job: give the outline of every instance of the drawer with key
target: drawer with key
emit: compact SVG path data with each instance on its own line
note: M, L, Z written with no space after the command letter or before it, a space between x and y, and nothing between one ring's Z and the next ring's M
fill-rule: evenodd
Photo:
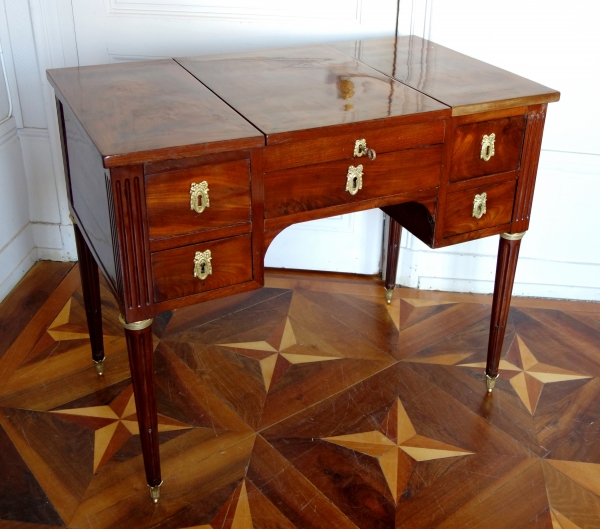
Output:
M425 147L381 154L371 159L367 156L273 172L265 174L265 219L294 214L348 203L435 188L439 186L441 174L442 145Z
M447 196L444 216L442 237L447 237L510 223L512 215L516 185L516 181L512 180L501 184L482 187L454 192L450 188Z
M459 181L481 176L512 171L519 167L525 129L525 116L521 115L499 119L466 124L458 126L455 130L450 171L450 181Z
M153 253L151 255L151 261L153 281L154 301L158 303L164 301L170 300L250 281L253 269L252 265L251 236L245 235L201 243Z
M244 159L213 165L206 165L178 170L146 175L145 180L149 235L150 239L157 239L229 226L250 221L250 175L249 160Z

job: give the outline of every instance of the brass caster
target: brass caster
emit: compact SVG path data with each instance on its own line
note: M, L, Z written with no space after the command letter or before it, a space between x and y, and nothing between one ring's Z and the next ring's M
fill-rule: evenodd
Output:
M148 485L150 490L150 495L153 502L153 503L157 504L160 498L160 488L163 483L162 480L160 484L156 486L152 486Z
M386 302L389 304L391 304L392 299L394 290L394 288L390 289L385 288L385 294Z
M104 372L104 366L105 358L101 359L103 360L97 361L94 360L95 368L99 376L102 376Z
M491 377L486 373L485 378L486 376L486 381L487 391L488 393L492 393L496 381L499 375L497 375L493 377Z

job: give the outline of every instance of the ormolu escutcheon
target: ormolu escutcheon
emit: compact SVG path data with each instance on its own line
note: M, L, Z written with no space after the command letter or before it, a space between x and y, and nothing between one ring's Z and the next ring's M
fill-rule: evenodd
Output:
M190 209L198 213L202 213L210 204L208 193L208 185L206 181L202 181L201 183L192 183L190 190Z
M160 488L163 483L162 480L160 484L156 486L152 486L148 485L150 490L150 495L152 500L155 504L159 502L160 496Z
M212 270L211 259L212 259L210 250L206 250L205 252L196 252L194 260L194 276L201 280L207 279L208 275L212 274Z
M376 152L374 150L367 147L365 139L355 140L354 157L361 157L367 155L370 160L375 160L376 156Z
M486 209L487 193L485 192L480 194L476 194L474 197L472 217L479 219L486 213Z
M492 393L494 387L497 379L499 375L497 375L493 377L489 376L486 372L485 378L486 376L486 383L487 391L488 393Z
M356 195L359 190L362 189L363 165L358 165L357 167L351 166L348 168L346 188L344 189L352 195Z
M494 143L495 141L495 133L491 133L493 134L483 136L481 144L481 149L480 158L487 162L495 153Z

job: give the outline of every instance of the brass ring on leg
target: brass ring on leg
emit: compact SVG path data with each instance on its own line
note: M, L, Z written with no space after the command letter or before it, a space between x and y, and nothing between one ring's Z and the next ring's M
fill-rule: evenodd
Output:
M494 387L497 379L499 375L498 374L493 377L492 377L486 373L485 375L486 379L486 383L487 391L488 393L492 393Z
M142 330L152 325L153 320L152 318L135 322L130 323L126 323L126 322L122 315L119 315L119 321L124 328L128 330L132 330L137 331Z
M527 232L521 232L519 233L504 233L500 235L503 239L511 241L514 241L521 240L526 233Z
M384 288L385 290L385 298L387 303L390 304L391 304L392 299L394 290L394 288L390 289Z

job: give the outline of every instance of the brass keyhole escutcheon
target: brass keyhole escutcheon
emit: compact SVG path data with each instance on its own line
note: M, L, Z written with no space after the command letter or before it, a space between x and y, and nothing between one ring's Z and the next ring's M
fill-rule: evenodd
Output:
M479 219L486 213L486 209L487 193L486 192L475 195L473 205L472 217Z
M495 133L491 133L493 134L483 136L481 144L481 149L480 158L486 162L490 160L490 159L495 153L495 149L494 145L495 141Z
M361 157L367 155L370 160L375 160L376 156L376 152L374 150L367 147L365 139L355 140L354 157Z
M356 195L359 190L362 189L363 165L358 165L357 167L351 166L348 169L346 186L345 190L349 192L352 195Z
M208 192L209 191L207 181L203 181L200 183L192 183L190 190L190 209L198 213L202 213L206 208L210 206L210 202Z
M205 279L212 274L212 270L211 259L212 259L210 250L206 250L204 253L199 251L195 253L194 264L194 276L201 280Z

